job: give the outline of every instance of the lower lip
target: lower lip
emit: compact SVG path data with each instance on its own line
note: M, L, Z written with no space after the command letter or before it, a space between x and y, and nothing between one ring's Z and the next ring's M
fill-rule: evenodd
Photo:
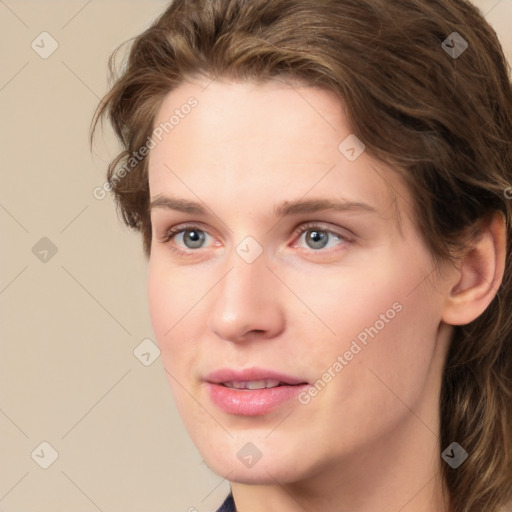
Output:
M240 390L231 388L218 384L205 382L212 401L220 408L227 413L244 416L253 416L266 414L276 409L285 403L296 398L298 394L308 388L309 384L293 385L284 385L273 388L269 388L254 390Z

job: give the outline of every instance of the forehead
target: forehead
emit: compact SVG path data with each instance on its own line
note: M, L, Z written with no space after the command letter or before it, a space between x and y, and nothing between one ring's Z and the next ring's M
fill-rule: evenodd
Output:
M400 208L408 208L407 191L395 173L370 157L352 133L341 100L326 90L274 81L265 83L213 81L185 82L165 97L154 121L155 146L151 151L149 161L149 179L152 198L161 194L221 202L227 207L256 211L266 203L275 204L287 199L295 200L299 197L315 197L342 198L358 202L372 203L382 214L396 217L395 198L401 195L406 202Z

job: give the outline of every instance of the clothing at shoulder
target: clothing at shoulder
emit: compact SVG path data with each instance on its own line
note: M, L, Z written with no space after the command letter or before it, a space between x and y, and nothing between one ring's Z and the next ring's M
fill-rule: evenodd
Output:
M217 511L218 512L236 512L236 510L233 498L232 493L230 493L225 500L221 506Z

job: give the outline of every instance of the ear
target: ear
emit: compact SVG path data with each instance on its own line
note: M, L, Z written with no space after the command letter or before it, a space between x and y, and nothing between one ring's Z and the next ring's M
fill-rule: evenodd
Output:
M444 305L442 319L444 323L451 325L466 325L479 317L493 300L502 281L505 267L506 255L506 224L504 215L500 212L496 212L483 226L476 238L471 244L459 262L455 285L450 289Z

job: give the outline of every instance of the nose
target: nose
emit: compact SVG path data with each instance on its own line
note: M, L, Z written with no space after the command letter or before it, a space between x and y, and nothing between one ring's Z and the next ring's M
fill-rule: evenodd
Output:
M264 254L250 264L241 259L236 253L230 261L230 270L215 288L215 292L211 298L212 302L209 319L209 330L220 338L234 342L245 342L251 339L269 339L278 335L284 330L285 318L283 307L278 294L278 288L279 282L267 266Z

